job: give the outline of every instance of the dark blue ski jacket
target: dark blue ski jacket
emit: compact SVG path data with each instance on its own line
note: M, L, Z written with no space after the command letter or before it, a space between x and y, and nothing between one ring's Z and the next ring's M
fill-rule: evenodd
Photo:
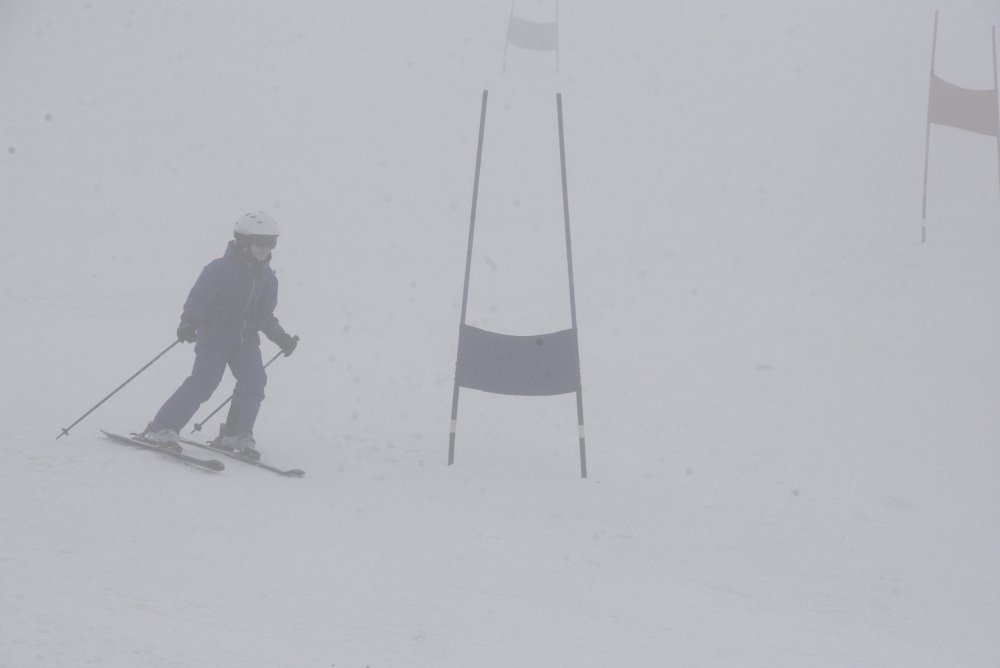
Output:
M250 344L259 345L258 331L262 331L272 341L284 333L274 312L277 303L278 281L274 271L269 267L269 259L260 262L248 254L237 249L235 242L230 241L224 255L208 264L202 271L190 292L184 305L181 320L196 325L198 342L240 345Z

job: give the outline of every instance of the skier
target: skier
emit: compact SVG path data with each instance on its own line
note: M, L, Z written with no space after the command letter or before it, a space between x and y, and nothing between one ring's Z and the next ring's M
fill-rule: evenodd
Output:
M287 358L295 350L299 337L288 335L273 313L277 303L278 280L269 263L279 235L277 223L269 214L260 211L244 215L236 222L233 241L229 242L224 255L208 264L202 271L185 302L176 336L183 342L195 342L195 358L192 373L162 406L144 431L144 437L162 447L178 450L178 433L190 420L198 409L216 390L228 365L237 380L227 419L220 431L222 447L254 459L259 458L253 434L253 429L264 394L267 377L262 362L259 331L278 346Z

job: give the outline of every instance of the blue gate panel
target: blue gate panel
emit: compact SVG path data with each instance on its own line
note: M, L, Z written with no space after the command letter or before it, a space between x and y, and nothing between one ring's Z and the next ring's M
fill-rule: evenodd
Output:
M578 391L579 359L577 333L574 328L540 335L522 336L495 333L467 325L461 325L456 370L456 380L460 386L498 394L529 396L556 395Z

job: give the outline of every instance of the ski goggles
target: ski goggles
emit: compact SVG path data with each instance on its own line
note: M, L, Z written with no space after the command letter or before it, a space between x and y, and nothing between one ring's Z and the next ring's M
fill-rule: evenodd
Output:
M273 235L250 235L250 244L259 248L274 249L277 244L278 237Z

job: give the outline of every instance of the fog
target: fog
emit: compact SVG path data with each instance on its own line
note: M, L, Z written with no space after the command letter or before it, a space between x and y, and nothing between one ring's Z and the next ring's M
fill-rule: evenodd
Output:
M995 90L994 30L1000 11L994 1L674 2L435 1L44 2L0 2L0 219L7 237L0 272L6 361L0 475L0 666L338 666L911 666L993 666L999 655L1000 475L1000 184L997 137L928 121L932 40L936 76L962 89ZM103 438L98 430L139 431L190 370L193 347L179 344L60 440L53 437L172 342L184 299L202 267L222 253L239 215L269 211L283 231L272 261L280 283L278 318L301 344L273 364L255 437L266 461L307 474L291 480L228 459L222 473L205 473ZM461 389L454 465L447 451L483 91L489 91L468 298L467 324L509 336L566 330L571 323L556 104L561 93L588 476L580 477L576 395L512 396ZM535 26L556 23L558 51L508 45L511 16ZM233 385L228 376L196 421L225 399Z

